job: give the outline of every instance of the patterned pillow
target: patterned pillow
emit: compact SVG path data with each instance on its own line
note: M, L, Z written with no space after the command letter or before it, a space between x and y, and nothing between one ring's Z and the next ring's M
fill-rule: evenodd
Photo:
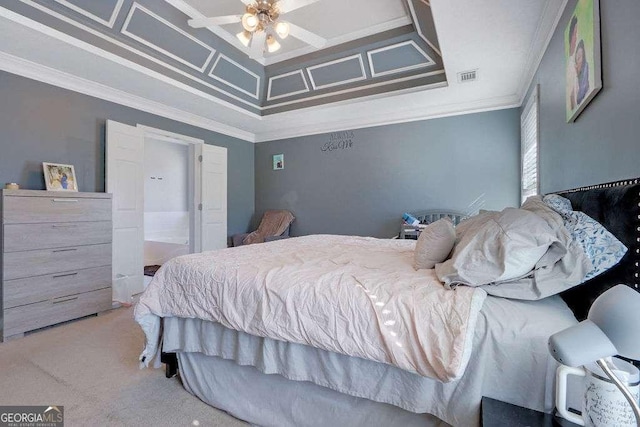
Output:
M602 273L614 266L621 260L628 250L624 244L620 242L617 238L598 222L582 212L572 210L571 202L567 199L557 195L548 195L543 198L545 203L561 215L565 226L573 238L582 248L591 261L594 269L586 275L584 282Z
M567 212L573 212L571 201L570 200L555 194L547 195L543 198L544 203L554 210L560 214Z

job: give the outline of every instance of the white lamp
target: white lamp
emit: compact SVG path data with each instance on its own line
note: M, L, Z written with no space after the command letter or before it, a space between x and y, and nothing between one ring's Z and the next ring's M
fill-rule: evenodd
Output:
M640 408L631 393L615 375L606 363L604 358L616 355L636 360L640 360L640 294L625 285L618 285L604 292L593 304L589 311L588 318L579 324L552 335L549 340L549 349L554 358L562 364L574 367L580 366L595 361L598 365L623 394L633 409L638 427L640 427Z

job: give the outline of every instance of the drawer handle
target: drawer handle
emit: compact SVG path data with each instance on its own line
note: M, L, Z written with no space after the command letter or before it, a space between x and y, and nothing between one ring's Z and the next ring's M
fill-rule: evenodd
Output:
M79 225L75 224L71 224L67 225L52 225L52 228L75 228Z
M52 278L54 279L68 277L74 276L78 275L78 272L74 272L74 273L61 274L57 275L53 275Z
M80 297L76 296L74 297L70 297L72 298L54 300L53 299L52 304L56 304L68 302L76 300Z
M52 201L58 203L56 202L63 203L75 203L79 201L76 199L58 198L60 199L53 198Z
M69 252L77 251L77 248L72 248L68 249L61 249L51 251L54 253Z

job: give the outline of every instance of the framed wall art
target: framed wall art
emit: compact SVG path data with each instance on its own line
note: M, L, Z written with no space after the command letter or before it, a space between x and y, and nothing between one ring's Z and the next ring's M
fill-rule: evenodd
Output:
M284 169L284 154L276 154L278 155L273 155L273 170L280 170Z
M574 121L602 88L601 63L600 24L599 0L578 0L564 33L565 47L566 82L566 118L569 123Z

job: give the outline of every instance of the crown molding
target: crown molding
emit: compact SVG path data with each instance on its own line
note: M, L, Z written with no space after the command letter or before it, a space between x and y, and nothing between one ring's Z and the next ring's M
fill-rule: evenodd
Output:
M527 65L524 69L518 91L521 106L522 105L539 67L567 6L569 0L561 0L560 8L555 14L550 6L555 2L551 0L547 0L541 17L539 21L531 47Z
M153 101L88 80L39 64L2 52L0 52L0 69L7 72L97 98L184 123L247 141L256 142L256 135L252 133L191 113Z
M479 101L416 109L416 108L397 110L392 112L386 111L376 114L368 114L367 116L355 119L340 120L342 114L340 110L323 114L323 119L321 123L310 124L297 120L295 112L286 117L289 122L300 123L299 127L288 128L262 132L256 135L256 143L334 132L389 125L469 114L519 107L520 103L519 96L516 94L508 96ZM417 109L420 113L416 114Z

